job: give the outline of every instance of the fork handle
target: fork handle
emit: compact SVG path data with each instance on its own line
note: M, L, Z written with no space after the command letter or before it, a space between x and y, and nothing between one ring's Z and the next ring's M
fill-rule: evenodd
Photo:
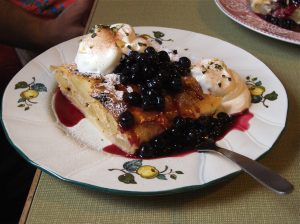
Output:
M294 188L293 185L284 178L277 174L273 171L254 160L242 155L221 147L217 147L213 149L215 150L214 151L218 152L232 161L239 165L242 170L243 170L255 179L260 183L266 187L279 194L286 194L292 192Z

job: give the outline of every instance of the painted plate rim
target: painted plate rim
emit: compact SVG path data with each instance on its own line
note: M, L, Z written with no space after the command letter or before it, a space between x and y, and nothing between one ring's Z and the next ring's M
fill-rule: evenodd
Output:
M16 143L12 140L8 130L5 123L7 122L3 114L3 112L7 106L4 103L6 96L9 91L14 91L7 88L3 95L1 106L1 123L7 138L16 151L28 162L36 167L49 174L60 179L70 183L85 187L91 189L117 194L124 195L134 195L138 196L155 195L164 195L184 192L194 190L201 189L229 179L235 176L242 171L238 170L227 175L217 178L206 183L200 184L177 187L164 190L152 191L135 191L118 189L108 188L72 179L59 174L54 170L52 170L36 162L32 159L27 156L22 148L18 147ZM249 55L259 61L265 66L262 62L252 55L242 49L222 40L202 34L184 30L170 28L160 27L150 27L144 26L142 27L136 27L136 29L147 30L164 30L164 31L184 33L194 35L200 35L204 38L207 38L213 42L217 42L221 44L225 44ZM275 143L285 126L288 105L287 104L287 95L285 90L283 86L278 79L274 73L272 77L280 84L283 91L283 99L286 104L286 108L284 108L284 121L280 125L280 130L276 135L275 141L273 141L271 145L269 145L267 150L260 154L256 159L260 159L262 157L271 150L272 145ZM63 46L69 42L82 37L78 37L60 44L54 47ZM22 70L18 73L17 73L8 86L11 85L15 77L22 75ZM47 54L52 48L47 51L41 54Z

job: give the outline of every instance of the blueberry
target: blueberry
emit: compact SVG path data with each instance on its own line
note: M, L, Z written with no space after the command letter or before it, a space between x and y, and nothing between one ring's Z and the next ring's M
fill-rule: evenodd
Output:
M130 66L130 72L133 73L138 73L140 69L140 68L139 64L132 64L134 65Z
M122 64L120 64L114 69L113 73L117 74L122 73L122 71L124 67Z
M210 126L210 122L212 118L211 116L202 116L198 118L196 124L197 122L198 127L201 128L205 128L205 129L209 127Z
M149 56L148 54L147 61L150 65L151 63L151 66L155 66L159 63L159 59L157 55L155 54L150 54Z
M169 80L171 76L169 72L165 69L160 69L157 74L157 76L161 81L165 81Z
M141 93L142 101L142 108L146 111L156 110L159 111L163 111L165 103L164 97L162 97L159 93L152 89L143 89Z
M142 102L142 106L143 110L148 111L154 110L155 108L154 102L150 99L146 98L144 98Z
M183 130L181 128L177 127L174 127L174 126L170 128L169 127L168 132L169 138L173 140L174 141L178 141L176 142L180 141L181 138L182 140L182 134Z
M195 120L191 118L187 117L186 119L185 117L186 127L190 129L193 128L194 128L195 124Z
M207 136L205 137L199 138L196 144L196 148L202 149L206 149L208 148L210 149L214 147L215 146L215 142L214 138L212 138Z
M157 97L156 95L154 102L155 106L154 106L157 111L164 111L165 103L164 97L160 95L158 95Z
M209 132L209 136L213 137L213 138L217 137L221 135L223 131L223 129L219 127L216 127Z
M156 54L156 52L154 48L152 47L147 47L144 51L144 53L151 55L152 54Z
M125 102L126 102L131 105L134 106L140 106L141 102L141 97L139 93L135 92L130 92L132 93L125 93L123 99L124 97Z
M159 52L158 53L158 57L161 63L162 62L170 62L170 58L167 52L165 51L161 51Z
M140 147L139 148L138 152L138 156L142 158L152 158L156 156L152 146L150 143L142 143Z
M139 53L140 52L134 51L130 51L128 55L128 58L129 56L130 60L135 61L137 60Z
M230 119L231 120L229 115L228 114L224 112L221 112L217 114L217 118L224 124L228 123L229 121L230 123Z
M151 96L156 96L157 94L155 90L151 88L147 88L146 86L142 86L141 90L142 98L148 97Z
M182 89L182 85L181 78L176 78L176 77L172 79L171 80L169 83L165 83L167 89L170 90L170 91L175 93L181 90Z
M159 150L166 147L167 143L165 139L161 136L159 136L155 138L151 141L151 145L152 145L154 149Z
M170 62L163 62L159 64L159 70L163 70L169 72L170 72L173 65L172 64L174 63Z
M191 65L191 62L189 58L185 57L183 57L179 58L179 61L178 61L181 66L186 69L189 69Z
M126 55L125 55L121 58L120 63L121 65L125 65L130 61L128 56Z
M130 77L127 75L121 74L120 77L120 83L124 85L126 85L130 83L131 81Z
M133 127L135 122L134 121L134 116L130 113L132 112L126 111L122 113L121 113L119 117L119 124L122 128L127 129L131 128Z
M178 152L183 151L185 147L181 144L176 142L172 142L174 143L170 143L172 144L169 146L171 150L169 151L172 151L167 154L170 154L172 152Z
M157 78L154 78L146 81L146 86L151 89L159 90L161 88L162 84L162 83L161 79Z
M172 126L173 126L179 129L184 128L186 125L186 120L184 118L180 117L175 117L172 122Z
M138 73L132 73L129 75L130 79L130 83L137 84L139 83L140 77Z
M123 75L128 76L131 72L131 66L128 65L124 65L121 72Z
M130 65L135 61L132 61L128 56L124 58L123 64L126 65Z
M148 65L144 65L141 70L141 72L144 78L146 79L150 79L156 75L155 70L153 69L154 68Z
M147 59L146 55L144 54L146 53L141 53L137 55L136 60L137 62L141 64L146 63Z
M213 117L212 117L209 124L208 124L211 129L213 129L218 123L218 119Z
M185 141L187 145L192 146L196 143L198 135L197 137L197 135L196 131L192 129L190 130L186 133L184 139L185 137Z

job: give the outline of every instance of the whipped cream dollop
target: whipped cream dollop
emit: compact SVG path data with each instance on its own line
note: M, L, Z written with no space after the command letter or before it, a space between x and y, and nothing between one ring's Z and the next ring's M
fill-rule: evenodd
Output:
M101 75L111 73L118 64L119 64L122 54L128 54L132 50L140 52L143 52L148 45L147 40L143 38L136 35L134 29L130 25L126 24L118 23L110 26L100 25L95 25L91 30L89 34L85 35L79 45L75 61L77 68L80 73L90 73L97 74Z
M251 103L251 98L249 90L247 86L244 81L240 78L238 74L228 68L224 62L218 59L204 59L194 64L191 70L192 75L198 82L203 90L204 94L210 94L216 96L222 97L222 102L221 107L218 111L223 111L230 114L238 113L243 111L249 108Z
M99 27L95 26L92 33L86 35L80 43L75 60L76 65L79 72L84 73L104 73L106 74L112 72L119 62L120 61L122 52L115 44L115 36L112 30L108 28L104 27Z

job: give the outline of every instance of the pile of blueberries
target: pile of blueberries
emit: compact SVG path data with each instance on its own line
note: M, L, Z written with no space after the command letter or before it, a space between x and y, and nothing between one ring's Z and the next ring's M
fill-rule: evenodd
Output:
M114 72L115 73L120 75L120 82L125 85L132 84L137 84L141 86L141 91L138 97L136 92L128 95L127 99L129 104L136 106L140 106L145 110L156 110L160 111L164 109L161 102L162 99L155 99L158 98L162 98L163 93L172 94L182 90L181 76L188 75L190 72L191 61L186 57L182 57L176 62L172 62L167 52L163 51L158 52L152 47L147 47L143 53L140 53L136 51L131 51L128 55L124 55Z
M190 75L191 60L186 57L182 57L177 61L171 61L167 51L161 51L157 52L153 47L147 47L143 53L132 51L128 55L124 55L114 72L120 76L120 83L124 85L136 85L140 88L136 91L124 94L123 99L130 106L140 107L145 111L164 111L164 104L165 106L164 96L169 95L173 95L181 91L183 86L181 79L182 76ZM197 147L208 147L213 145L218 137L222 136L232 122L232 118L225 113L219 113L216 117L210 116L203 116L198 119L176 117L172 122L171 127L148 142L141 145L138 150L136 156L143 158L151 158L169 155ZM119 116L119 125L124 129L131 129L134 125L134 117L128 109Z
M148 142L142 144L136 154L137 157L144 158L152 158L171 155L193 149L212 148L215 144L216 139L220 138L230 127L233 123L233 117L231 117L227 114L223 112L219 112L216 117L210 116L201 116L200 118L196 119L178 117L174 119L170 128L158 136L154 138Z
M129 55L123 55L119 65L115 68L114 73L120 75L120 83L124 85L137 85L141 88L139 92L135 91L136 92L125 93L123 98L126 103L131 106L141 107L145 111L164 111L165 102L164 97L166 95L172 95L182 90L182 84L181 77L190 74L191 60L186 57L181 57L177 62L172 62L167 52L163 51L156 52L156 50L152 47L147 47L143 53L140 53L136 51L130 51ZM134 124L134 119L132 115L128 110L120 115L119 120L120 126L125 129L131 128Z

